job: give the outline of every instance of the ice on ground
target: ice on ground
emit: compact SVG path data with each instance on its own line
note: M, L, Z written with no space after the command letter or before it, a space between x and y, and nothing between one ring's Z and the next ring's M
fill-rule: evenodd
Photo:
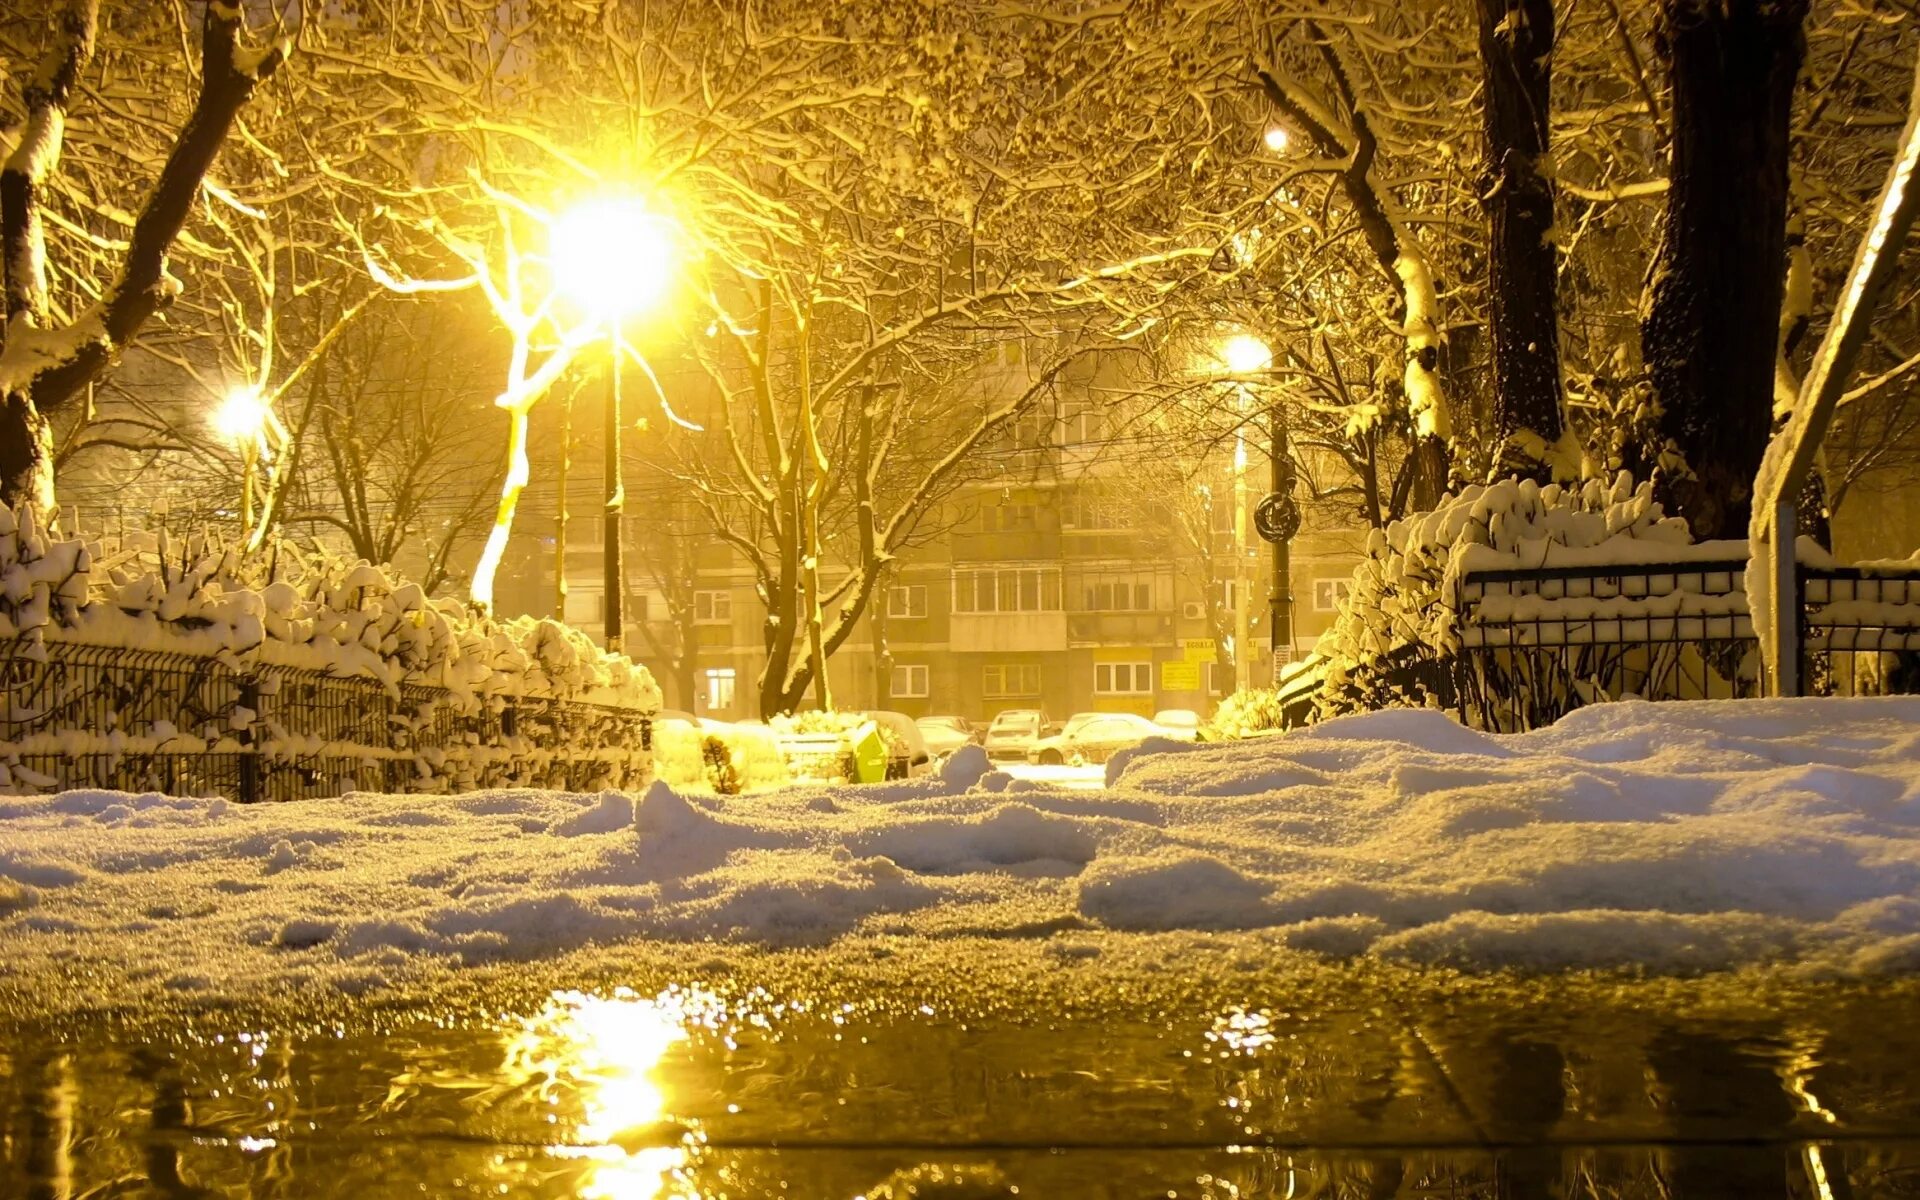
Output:
M796 787L739 797L686 796L659 782L641 796L504 790L449 797L364 795L256 807L152 795L76 792L0 803L0 984L13 991L84 978L113 994L188 987L202 997L322 984L351 993L488 964L602 952L614 958L642 942L705 942L703 962L729 944L820 947L844 939L960 936L1118 938L1173 932L1330 954L1482 968L1700 970L1767 962L1843 974L1920 969L1920 698L1595 705L1546 730L1506 737L1467 731L1439 712L1402 710L1348 717L1292 734L1223 745L1170 745L1130 756L1092 791L990 770L980 754L956 754L940 777L867 787Z

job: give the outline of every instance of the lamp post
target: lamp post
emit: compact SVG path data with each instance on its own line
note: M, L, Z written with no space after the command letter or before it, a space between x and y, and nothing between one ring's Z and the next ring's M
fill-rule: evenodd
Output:
M556 285L608 329L612 358L605 412L603 576L605 589L604 644L612 653L624 650L625 577L623 551L624 490L622 445L621 360L625 352L622 321L656 306L668 292L675 245L669 223L636 198L611 197L586 201L562 213L550 228L550 257ZM564 572L564 543L556 571ZM564 513L566 497L559 502Z
M229 391L218 408L211 414L209 420L216 433L236 446L241 453L243 466L241 508L243 534L251 534L255 518L257 479L260 461L284 435L284 429L272 411L270 403L258 387L240 386Z
M1234 661L1236 690L1245 690L1251 683L1250 622L1248 599L1251 588L1248 527L1249 512L1247 478L1248 453L1244 425L1244 413L1250 399L1249 387L1243 381L1233 383L1237 409L1243 416L1236 424L1233 479L1234 511ZM1271 363L1271 350L1258 338L1244 333L1228 338L1219 351L1220 360L1234 376L1246 376L1265 370Z

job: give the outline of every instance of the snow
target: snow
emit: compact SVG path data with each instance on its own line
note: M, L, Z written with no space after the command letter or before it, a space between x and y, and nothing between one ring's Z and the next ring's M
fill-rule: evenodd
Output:
M697 942L702 963L766 946L853 949L901 938L1057 938L1075 955L1143 937L1244 939L1257 956L1296 952L1470 968L1706 970L1764 963L1825 975L1920 970L1920 698L1594 704L1531 734L1485 735L1425 709L1384 711L1329 721L1307 730L1227 744L1161 743L1117 766L1107 787L1078 790L989 768L977 755L957 755L941 776L872 786L798 786L733 797L689 796L658 780L641 795L502 790L447 797L358 794L271 806L104 792L0 798L0 991L49 998L80 980L92 996L184 992L206 997L288 994L316 985L348 994L446 979L485 964L630 959L644 950Z

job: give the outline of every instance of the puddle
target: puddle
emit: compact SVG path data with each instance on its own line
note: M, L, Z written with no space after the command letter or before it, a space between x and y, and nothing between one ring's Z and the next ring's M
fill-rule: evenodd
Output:
M1845 992L1782 1015L1710 1019L1626 996L1618 1005L1551 1010L1492 990L1468 1000L1290 1008L1280 997L1150 1018L1050 1016L1041 997L1022 1015L967 1019L929 1007L885 1012L754 989L734 996L675 986L660 990L557 991L525 1010L480 1018L411 1013L310 1030L251 1028L204 1015L165 1035L130 1036L109 1022L11 1031L0 1044L0 1195L58 1198L121 1196L508 1196L622 1198L799 1196L1388 1197L1851 1197L1920 1195L1920 1037L1905 1018L1909 1001Z

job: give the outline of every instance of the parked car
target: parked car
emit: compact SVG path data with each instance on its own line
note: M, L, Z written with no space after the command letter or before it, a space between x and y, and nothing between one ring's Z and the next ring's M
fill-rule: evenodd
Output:
M1136 714L1086 712L1072 715L1058 734L1037 740L1028 751L1028 760L1038 764L1050 765L1103 762L1119 749L1137 744L1150 736L1163 735L1167 732L1154 722Z
M1153 719L1153 723L1161 727L1162 736L1185 741L1198 741L1201 720L1197 713L1188 709L1170 709L1157 712Z
M987 731L984 742L989 758L994 760L1025 759L1033 745L1046 735L1047 719L1043 711L1035 709L1003 710L995 716Z
M884 710L867 710L864 715L878 724L895 738L902 750L890 748L886 777L890 779L910 778L928 774L932 768L932 756L928 744L915 720L904 713Z
M964 745L980 742L982 733L968 721L958 716L929 716L919 717L916 723L926 743L929 752L936 759L943 759Z

